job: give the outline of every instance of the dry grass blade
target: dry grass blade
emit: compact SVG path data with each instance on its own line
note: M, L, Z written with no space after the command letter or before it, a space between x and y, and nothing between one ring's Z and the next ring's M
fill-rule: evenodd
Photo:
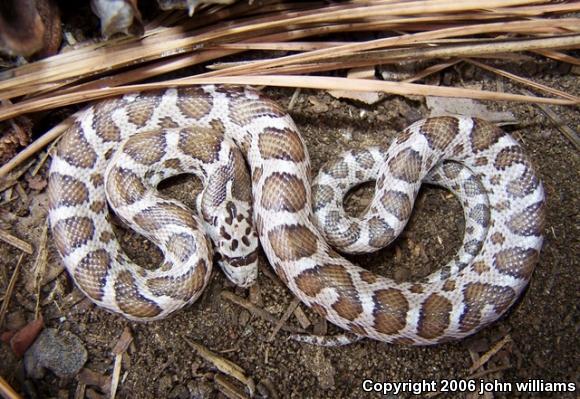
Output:
M17 237L16 237L4 230L0 229L0 240L5 242L22 251L27 254L33 254L33 249L32 245L25 241Z
M564 98L568 99L577 103L580 102L580 98L562 91L530 80L497 68L488 65L478 61L471 59L466 59L465 61L474 65L480 68L487 70L496 74L510 79L529 86L539 90L553 95L560 96ZM529 92L528 95L532 95Z
M5 398L8 399L21 399L22 397L10 386L6 380L0 376L0 395Z

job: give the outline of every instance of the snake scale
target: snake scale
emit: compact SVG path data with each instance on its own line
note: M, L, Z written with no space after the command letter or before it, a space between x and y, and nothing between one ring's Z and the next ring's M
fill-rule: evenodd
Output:
M502 130L482 120L466 117L437 117L418 121L397 135L388 149L372 149L346 153L324 168L311 189L310 162L307 150L294 122L278 105L252 89L212 86L135 93L95 103L84 110L60 142L49 173L49 217L54 241L75 284L96 304L134 320L147 321L159 319L197 299L207 283L212 269L213 246L219 263L233 282L246 287L256 279L258 240L277 275L302 302L355 337L367 337L391 343L421 345L434 344L468 336L498 318L513 304L529 281L542 248L545 203L542 185L519 144ZM404 226L411 212L413 202L422 180L446 186L460 197L466 219L466 232L461 249L450 263L421 281L398 283L353 264L328 245L332 242L346 252L360 252L359 239L365 239L367 249L376 250L390 243ZM113 232L107 202L128 226L153 241L163 251L164 261L154 271L134 264L123 252ZM205 184L196 201L196 216L179 202L159 196L154 187L162 180L180 173L196 173ZM357 182L376 179L376 193L365 214L358 219L345 217L340 196ZM313 215L312 190L317 218L331 227L319 228ZM207 229L211 242L202 231Z

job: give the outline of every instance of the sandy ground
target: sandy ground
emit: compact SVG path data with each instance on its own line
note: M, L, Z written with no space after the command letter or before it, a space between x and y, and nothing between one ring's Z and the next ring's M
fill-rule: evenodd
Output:
M48 271L57 275L40 290L40 308L47 326L77 334L89 352L86 368L110 377L115 359L111 351L127 326L134 340L123 357L121 379L116 398L152 398L225 397L219 389L220 372L188 346L183 337L193 340L240 366L259 386L257 397L371 397L379 394L363 392L363 381L369 379L379 382L434 382L441 389L447 380L468 379L516 383L536 379L546 382L579 382L578 301L578 212L580 163L577 152L551 121L533 104L487 104L493 111L511 111L519 123L507 127L532 158L546 189L548 210L545 245L531 283L521 300L499 321L467 340L431 347L400 347L367 340L342 348L318 348L287 340L288 332L280 331L270 340L274 326L221 296L225 290L252 301L256 306L280 318L294 299L291 294L271 272L264 257L257 285L248 291L234 288L217 268L203 296L192 306L163 321L146 324L134 323L94 307L74 288L67 273L58 273L60 262L49 234L48 239ZM302 91L290 113L305 137L315 171L341 150L389 142L397 131L429 113L424 100L387 96L373 106L334 98L323 92ZM460 244L463 226L460 206L454 198L441 189L426 187L421 191L411 220L403 236L377 255L352 257L359 264L401 281L422 278L450 258ZM77 378L61 379L48 372L40 381L24 376L21 361L15 358L5 344L0 344L0 374L22 392L39 397L72 397L79 383ZM19 217L11 232L29 242L38 243L42 234L46 190L31 190L26 179L22 184L29 196L28 201L16 201L2 206ZM37 298L30 284L33 257L27 255L8 310L7 327L16 327L33 318ZM579 96L579 76L554 63L541 62L529 70L515 63L504 68ZM520 88L494 76L464 67L443 73L440 78L445 84L503 90L518 93ZM119 237L130 255L141 265L160 260L159 252L142 238L118 228ZM0 299L3 295L21 252L0 242ZM193 206L193 192L199 189L196 179L180 178L165 184L162 191ZM580 124L577 108L551 107L563 123L576 130ZM364 208L373 189L368 187L352 196L347 205L354 210ZM301 305L316 332L339 332ZM503 345L485 366L473 373L469 370L475 360L498 344ZM288 106L293 90L264 90L284 106ZM509 392L492 397L549 397L548 392L534 394L518 391L513 383ZM87 397L97 397L104 393L94 386L87 386ZM441 393L438 397L473 397L468 393ZM243 386L226 376L226 380L243 392ZM300 326L293 314L285 324ZM578 397L576 392L552 397ZM47 164L40 173L46 176ZM407 391L400 397L412 397ZM393 390L385 396L395 397Z

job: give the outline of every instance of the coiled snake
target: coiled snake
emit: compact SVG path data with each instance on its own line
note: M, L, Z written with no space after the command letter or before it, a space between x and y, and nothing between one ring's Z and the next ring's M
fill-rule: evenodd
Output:
M135 320L156 320L197 299L207 283L212 267L212 244L198 227L208 229L227 275L235 282L246 287L255 280L258 240L277 275L300 300L336 325L359 336L400 344L432 344L465 337L498 318L518 297L529 280L539 256L544 220L544 191L520 145L500 129L481 120L465 117L439 117L418 121L398 135L387 151L375 149L344 154L334 164L326 166L314 185L314 206L330 227L323 238L314 221L312 210L309 154L292 120L281 108L254 90L208 86L138 93L100 102L88 107L64 136L51 165L49 186L50 222L55 243L75 284L96 304ZM419 282L398 283L352 264L327 245L327 239L349 251L359 252L358 239L365 238L370 249L379 249L393 240L408 220L416 193L423 179L451 188L465 204L466 234L460 253L446 266ZM121 219L161 248L165 259L160 267L152 271L136 265L122 252L111 227L107 199ZM165 177L186 172L199 174L206 186L197 199L198 217L177 202L157 196L154 186ZM365 215L366 227L355 220L343 220L341 195L353 185L349 177L360 181L377 179L375 196ZM251 173L247 175L244 157Z

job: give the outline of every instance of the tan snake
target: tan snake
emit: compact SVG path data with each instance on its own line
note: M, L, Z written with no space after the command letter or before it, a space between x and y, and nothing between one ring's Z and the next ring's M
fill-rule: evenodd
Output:
M466 226L479 231L469 231L458 256L441 270L418 282L397 283L353 264L331 249L314 223L311 205L310 161L305 145L291 118L281 108L254 90L208 86L139 93L96 103L85 110L59 144L51 166L49 187L51 231L68 271L79 288L98 305L136 320L156 320L197 299L207 283L212 268L212 245L198 227L209 229L227 275L242 285L250 285L255 278L257 235L267 258L279 277L301 301L335 324L358 336L403 344L432 344L468 336L499 317L514 303L530 279L540 252L544 219L544 194L542 186L518 143L500 129L484 121L467 117L439 117L418 121L398 135L386 153L387 160L379 167L372 163L378 174L375 197L366 216L369 225L354 233L348 225L338 239L348 243L362 234L371 239L371 247L379 248L393 240L408 219L417 190L425 176L446 185L469 201L477 197L477 205L466 212ZM122 251L111 227L106 199L123 220L162 249L165 261L153 271L135 265ZM184 172L199 174L206 185L197 202L199 218L176 201L158 197L154 188L161 179ZM326 174L342 180L350 169L339 162L324 169ZM317 207L325 202L330 188L321 180L315 186ZM361 169L371 159L359 154ZM252 177L243 170L245 157Z

